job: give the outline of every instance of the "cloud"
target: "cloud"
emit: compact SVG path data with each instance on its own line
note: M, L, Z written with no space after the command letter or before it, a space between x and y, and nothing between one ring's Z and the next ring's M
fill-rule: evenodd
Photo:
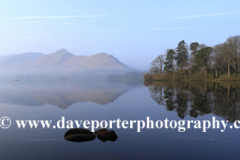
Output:
M96 17L107 17L107 15L73 15L69 16L38 16L22 17L9 17L4 19L8 19L19 20L24 19L60 19L75 18L81 18Z
M54 32L50 32L48 33L42 34L31 36L20 37L6 40L4 41L0 41L1 42L8 42L21 40L32 39L40 37L44 37L50 35L48 34L56 33L56 31L52 31Z
M181 19L194 18L203 17L216 16L229 14L233 14L235 12L224 12L222 13L218 13L208 14L198 15L194 15L182 17L174 18L175 19Z
M14 41L18 40L31 39L39 37L44 37L48 35L49 34L40 34L42 35L28 36L17 38L15 38L7 41Z
M195 29L208 29L213 27L172 27L170 28L159 28L147 29L143 29L139 31L157 31L172 30L180 30Z
M178 28L179 27L175 28L159 28L147 29L143 29L139 31L152 31L165 30L176 30L187 29L191 29L186 27L182 27Z
M84 22L70 22L59 24L62 25L74 25L79 24L77 25L84 24L91 23L95 21L86 21Z
M134 35L129 35L127 36L120 36L110 37L96 38L88 38L88 40L106 40L113 39L126 38L131 37Z

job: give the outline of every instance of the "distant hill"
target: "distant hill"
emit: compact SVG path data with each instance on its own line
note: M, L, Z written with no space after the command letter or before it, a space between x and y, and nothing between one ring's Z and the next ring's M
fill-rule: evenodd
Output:
M70 75L78 73L91 74L98 74L96 75L102 74L107 75L105 74L120 73L124 73L136 71L136 70L124 64L114 57L105 53L100 53L89 56L76 56L64 49L61 49L53 53L45 55L41 53L32 52L14 55L8 56L0 57L0 71L18 71L14 73L24 72L24 74L29 73L47 73L54 72L55 74L66 73Z
M44 55L43 53L31 52L27 52L29 53L25 53L14 55L6 56L4 56L8 58L6 58L1 61L0 62L0 68L5 69L15 69L20 67L24 65L25 63L25 65L33 59Z
M11 57L12 56L14 55L12 54L4 56L0 56L0 62L1 62Z

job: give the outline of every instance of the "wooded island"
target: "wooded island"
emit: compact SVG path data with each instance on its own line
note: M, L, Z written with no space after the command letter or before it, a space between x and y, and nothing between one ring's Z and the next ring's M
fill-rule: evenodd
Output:
M204 44L200 44L197 42L193 42L188 46L184 40L180 41L175 49L167 49L165 54L160 55L155 58L151 63L149 72L144 75L145 81L150 81L173 80L180 81L203 80L211 81L232 80L240 80L240 73L239 69L240 57L240 34L235 36L230 36L224 43L218 44L212 47Z

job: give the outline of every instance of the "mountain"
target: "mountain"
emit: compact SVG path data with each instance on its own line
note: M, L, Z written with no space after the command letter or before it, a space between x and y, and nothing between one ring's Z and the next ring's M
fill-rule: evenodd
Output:
M0 58L0 62L4 61L14 55L12 54L4 56L2 56Z
M8 57L7 58L1 61L0 62L0 67L3 68L14 69L20 67L25 64L26 64L31 60L33 59L44 55L43 53L31 52L27 52L29 53L25 53L14 55L6 56L4 57Z
M26 73L30 72L35 73L39 72L43 73L49 73L54 71L54 73L60 73L67 72L68 74L72 74L78 72L92 74L102 74L121 73L125 73L134 71L136 70L124 64L114 57L105 53L100 53L89 56L76 56L64 49L61 49L53 53L45 55L41 53L32 52L21 54L9 56L9 57L2 60L2 62L0 57L0 71L17 71L18 73L22 71Z

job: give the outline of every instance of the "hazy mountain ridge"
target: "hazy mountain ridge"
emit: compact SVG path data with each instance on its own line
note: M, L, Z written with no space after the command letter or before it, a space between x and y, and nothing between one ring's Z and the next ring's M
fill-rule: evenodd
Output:
M33 52L27 52L29 53L24 53L15 55L3 56L8 58L2 60L1 62L0 60L0 68L3 68L14 69L18 67L20 67L27 63L31 60L35 58L37 58L44 55L43 53Z
M22 54L12 55L6 58L6 55L0 62L0 70L6 70L29 71L43 71L49 72L52 70L64 71L68 70L82 72L93 72L104 73L108 71L112 73L117 72L122 72L120 73L136 71L134 69L124 64L114 57L105 53L100 53L89 56L77 56L71 53L64 49L61 49L51 54L47 54L32 52Z
M0 56L0 62L4 61L14 55L12 54L4 56Z

